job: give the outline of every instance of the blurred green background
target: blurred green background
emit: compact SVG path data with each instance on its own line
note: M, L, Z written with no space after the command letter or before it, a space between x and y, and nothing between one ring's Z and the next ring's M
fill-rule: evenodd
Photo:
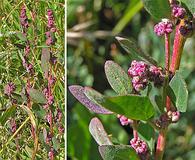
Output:
M67 64L68 68L67 72L68 76L68 85L76 84L84 86L91 86L102 93L109 95L115 95L108 83L104 71L104 64L106 60L113 60L127 70L133 58L124 51L119 45L115 38L116 35L136 40L143 51L151 55L158 62L159 66L163 66L164 62L164 39L156 36L153 32L153 27L156 22L144 9L141 0L73 0L68 1L67 30L68 43L67 56ZM103 123L108 134L111 135L113 141L117 143L129 144L129 141L132 136L132 130L128 127L122 127L117 118L113 115L98 115L91 113L74 98L68 90L68 158L74 160L100 160L101 158L98 152L98 147L89 132L88 127L91 118L97 116L100 118ZM176 124L170 125L169 132L167 139L167 144L164 159L169 160L195 160L195 154L195 97L195 66L195 38L193 37L187 40L185 46L180 69L182 72L188 85L189 93L189 103L187 112L181 115L181 120Z

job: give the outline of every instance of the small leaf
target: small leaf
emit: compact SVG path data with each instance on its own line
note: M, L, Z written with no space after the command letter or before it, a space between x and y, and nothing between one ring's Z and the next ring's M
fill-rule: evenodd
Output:
M13 116L11 115L14 115L16 111L16 106L12 105L14 106L11 106L8 108L7 109L0 118L0 122L2 126L4 125L7 120L11 117Z
M44 73L48 73L49 69L50 54L49 48L42 48L41 63L41 67Z
M147 61L147 62L152 64L156 66L157 64L157 63L153 58L146 54L138 47L136 43L131 40L121 37L116 37L116 38L120 44L122 48L124 48L127 53L131 54L137 58L137 59Z
M155 111L151 102L149 98L147 97L140 96L136 95L128 95L126 96L121 96L109 97L105 97L100 101L98 101L99 104L108 109L111 111L115 112L115 113L123 115L129 118L130 119L139 120L143 120L145 121L150 118L154 115Z
M17 30L16 35L19 39L23 41L27 41L27 37L22 33L18 31Z
M112 61L106 61L105 66L105 73L109 83L116 93L121 94L119 95L123 95L130 94L132 90L131 82L129 77L128 76L125 72L119 65Z
M55 138L57 137L53 137L52 139L53 147L56 151L58 151L60 147L60 143L58 139Z
M91 134L95 140L98 144L99 145L112 145L112 143L109 138L101 122L98 118L97 119L96 117L92 119L89 125L89 130Z
M102 145L104 146L99 146L99 151L103 159L104 160L139 160L139 158L134 149L133 150L130 146L126 145Z
M170 82L169 85L173 92L175 96L175 98L171 98L171 99L176 106L177 110L181 112L185 112L187 110L188 94L187 86L184 80L181 75L177 70L174 76ZM169 90L168 94L172 97L173 97L172 94L171 95Z
M38 90L31 88L30 87L29 94L31 98L34 103L38 103L45 104L47 101L43 93Z
M171 16L171 9L169 4L169 0L142 0L143 3L145 8L154 18L159 19L166 18L170 18Z
M154 139L155 135L155 131L154 130L149 124L145 123L141 123L138 125L138 129L137 129L139 137L146 142L147 142L148 145L151 151L154 149L154 144L155 140Z
M73 86L69 86L69 89L70 91L77 100L85 106L91 111L96 112L94 113L108 114L112 114L112 112L104 108L99 105L96 104L87 97L84 93L85 89L81 86L77 85L71 85Z
M190 11L193 16L195 12L195 0L181 0L188 8Z

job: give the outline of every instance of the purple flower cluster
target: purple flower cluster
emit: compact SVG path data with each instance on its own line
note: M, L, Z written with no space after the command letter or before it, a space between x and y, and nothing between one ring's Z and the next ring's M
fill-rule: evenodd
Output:
M10 97L12 93L13 95L13 91L14 92L16 88L14 83L13 82L9 82L6 86L5 84L4 90L4 94Z
M134 60L133 62L132 60L131 66L128 70L128 73L129 75L132 79L132 84L134 89L138 92L142 90L147 86L148 82L147 74L148 72L148 66L145 62L141 61L137 62L139 61Z
M162 21L155 25L154 28L154 32L159 36L163 36L163 35L171 33L173 30L173 25L171 21L167 19L162 19Z
M178 111L169 111L167 114L169 118L170 118L173 123L175 123L179 120L180 116L180 112Z
M142 61L138 61L134 60L133 62L132 60L131 66L128 70L128 73L129 75L132 79L132 85L134 89L136 92L140 92L141 90L145 89L148 84L149 80L150 81L154 82L154 85L157 86L162 84L163 80L162 69L158 67L154 66L150 66L144 62Z
M15 119L12 118L10 121L11 128L11 132L14 133L15 132L17 128Z
M172 15L176 18L182 18L180 19L184 18L185 14L186 16L186 12L185 8L179 6L175 4L174 6L173 4L172 11Z
M129 119L126 117L122 115L118 114L117 117L117 119L118 117L122 126L123 124L123 126L131 124L133 121L130 119Z
M146 154L148 150L148 148L146 142L145 142L138 137L139 138L135 138L131 139L130 144L133 149L139 154Z
M23 33L26 33L26 31L29 26L28 22L28 18L26 14L26 7L23 5L20 12L20 23L23 29Z
M48 31L45 33L46 37L46 43L48 46L53 45L54 45L56 40L55 41L55 36L54 34L56 31L55 23L53 13L51 9L48 9L47 14L48 18L48 22L47 25Z
M26 12L26 7L23 5L21 9L20 16L20 23L23 30L23 33L27 40L26 41L26 45L24 50L24 54L23 65L27 72L27 73L34 74L33 65L28 62L28 56L30 52L30 43L28 39L27 38L27 31L29 26L28 22L28 18Z
M48 154L49 159L52 160L54 159L54 150L55 149L51 148Z

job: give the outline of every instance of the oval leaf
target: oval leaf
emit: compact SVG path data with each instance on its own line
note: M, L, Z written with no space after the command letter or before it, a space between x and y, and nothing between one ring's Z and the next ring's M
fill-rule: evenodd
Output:
M107 97L105 97L100 101L97 102L102 105L104 107L118 114L124 115L130 119L139 120L143 120L145 121L152 117L154 115L155 111L151 102L149 98L147 97L140 96L134 95L129 95L125 96Z
M42 49L41 62L41 67L44 73L48 73L49 69L50 54L49 48L44 48Z
M77 85L71 85L73 86L69 86L69 89L70 91L77 100L85 106L91 111L96 112L94 113L108 114L112 114L112 112L104 108L99 105L96 104L89 99L84 93L85 90L84 87Z
M30 97L34 103L38 103L45 104L47 101L43 93L38 90L31 88L30 87L29 93Z
M104 160L139 160L139 158L134 149L133 150L130 146L126 145L102 145L104 146L99 146L99 151L103 159Z
M175 96L175 98L171 98L171 99L176 106L177 110L181 112L185 112L187 110L188 94L187 86L184 80L181 75L177 70L174 76L170 82L169 85L173 92ZM168 94L172 97L171 95L173 94Z
M116 93L121 94L119 95L123 95L130 94L132 90L131 82L129 77L128 76L125 72L119 65L112 61L106 61L105 66L105 73L109 83Z
M91 134L95 140L98 144L99 145L112 145L112 143L109 138L101 122L98 118L94 117L96 118L93 118L90 122L89 126L89 130Z
M170 18L171 16L171 9L169 4L169 0L142 0L143 3L145 8L154 18L159 19L166 18Z
M195 0L181 0L188 8L192 14L193 16L195 13Z
M147 61L147 62L152 64L156 66L157 64L157 62L151 57L143 52L137 45L134 41L121 37L116 37L116 38L121 46L123 48L124 48L127 53L132 54L135 58L136 56L136 59Z

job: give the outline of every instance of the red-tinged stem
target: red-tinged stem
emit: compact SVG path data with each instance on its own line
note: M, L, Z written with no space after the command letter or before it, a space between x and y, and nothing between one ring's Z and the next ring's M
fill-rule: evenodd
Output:
M156 151L155 160L162 160L164 152L166 141L166 130L162 130L164 131L160 131L157 142L157 146Z
M167 73L169 73L168 70L169 72L170 58L170 38L169 34L165 34L165 66Z
M181 35L179 29L182 24L184 23L182 19L180 24L180 25L179 24L176 28L176 31L175 36L173 49L172 60L170 68L170 72L171 70L174 74L175 71L179 69L181 58L182 53L183 49L186 39L186 38Z
M174 73L175 71L179 69L181 58L182 53L183 49L186 39L186 38L181 35L179 30L180 26L184 24L184 20L181 20L180 24L176 26L176 30L174 42L172 57L171 61L170 70L170 71ZM162 160L164 152L166 141L166 134L168 126L166 128L160 131L158 138L156 150L155 160ZM167 111L169 111L171 106L171 101L169 97L167 97L166 100L166 107ZM165 37L165 48L169 48L167 47L166 46L166 35ZM166 57L168 52L169 51L166 51ZM167 63L168 62L166 58L166 65Z
M166 75L169 76L169 72L170 60L170 38L169 34L165 34L165 63ZM171 102L168 96L166 99L166 105L165 103L166 107L166 110L169 111L170 109L170 103L171 105L170 101Z

